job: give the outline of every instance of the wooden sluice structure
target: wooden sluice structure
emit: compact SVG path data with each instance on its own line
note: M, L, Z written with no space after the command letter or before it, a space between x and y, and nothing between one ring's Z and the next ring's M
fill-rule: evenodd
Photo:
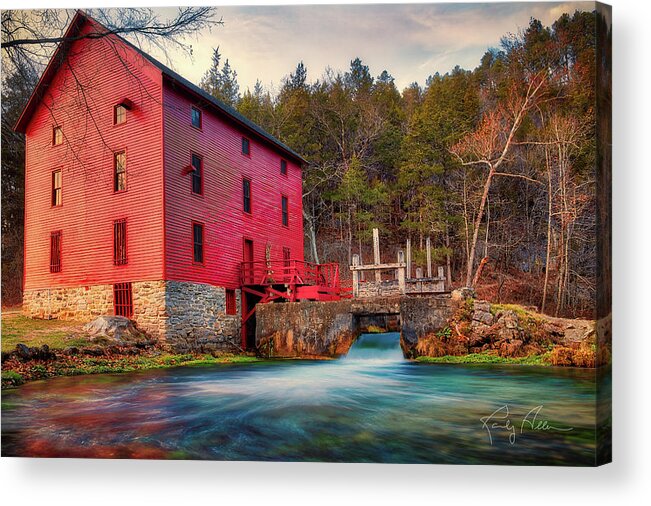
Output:
M380 257L379 230L373 228L373 242L374 260L373 264L360 264L360 255L353 255L350 270L352 271L353 297L368 297L392 295L396 294L405 295L426 295L444 293L450 288L446 286L445 268L441 266L437 268L437 275L433 277L430 237L426 239L427 275L425 276L421 267L416 268L415 277L412 270L411 241L407 239L406 253L402 249L398 250L396 263L382 263ZM393 271L394 275L392 279L382 280L382 272ZM373 272L372 280L365 280L362 275L366 272Z

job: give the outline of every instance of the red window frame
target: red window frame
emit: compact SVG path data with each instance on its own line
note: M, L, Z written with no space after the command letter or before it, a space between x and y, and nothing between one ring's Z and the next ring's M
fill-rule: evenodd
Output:
M287 160L283 159L281 159L280 162L280 171L281 175L287 176L288 173L287 168Z
M193 255L192 253L193 264L200 265L205 265L205 226L202 222L192 221L192 233ZM197 230L200 230L200 242L197 242ZM200 254L200 260L197 259L197 255L198 251Z
M288 197L284 195L281 195L281 222L283 226L288 228L289 226L289 208Z
M117 193L127 191L127 157L126 150L123 150L114 152L113 159L114 185L114 193ZM124 156L124 160L122 166L120 166L118 161L120 156Z
M62 205L62 169L57 169L52 172L52 181L51 204L52 207L57 207Z
M243 177L242 182L243 212L247 214L252 214L252 180L249 178ZM248 189L248 194L246 193Z
M237 304L236 293L234 289L225 289L225 310L227 315L237 315Z
M132 286L131 282L124 282L122 283L116 283L113 285L114 299L114 314L117 316L122 316L128 318L132 318L133 314L133 305Z
M122 103L114 105L113 111L113 125L115 126L127 123L127 113L128 109Z
M61 272L62 268L62 257L61 253L62 237L62 230L51 232L50 241L50 273L57 273Z
M191 123L192 127L197 129L200 130L202 129L202 110L196 107L192 106L191 107ZM198 118L198 124L195 124L195 118ZM196 115L195 117L195 113L197 113Z
M114 226L114 250L113 261L114 265L125 265L128 263L127 246L127 221L124 217L123 219L114 220L113 224Z
M193 169L191 175L192 193L196 195L203 195L203 157L192 152L191 157L191 166ZM195 165L195 161L198 163Z
M53 126L52 133L52 146L56 146L64 144L63 143L63 137L62 126Z

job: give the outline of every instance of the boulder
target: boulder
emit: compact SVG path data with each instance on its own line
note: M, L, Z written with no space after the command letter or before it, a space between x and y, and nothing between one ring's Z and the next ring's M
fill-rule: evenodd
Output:
M106 339L118 345L147 345L155 343L147 335L137 329L132 321L125 317L119 316L100 316L95 319L84 326L84 330L90 335L92 340Z
M465 287L461 287L463 288L456 289L451 292L451 297L452 301L456 303L465 301L467 299L471 298L475 298L476 294L473 288Z
M19 360L24 361L28 361L32 359L32 355L30 347L22 343L16 344L15 355Z
M491 306L489 302L483 301L475 301L474 303L472 319L472 327L490 326L494 323L494 318L491 312Z
M40 347L29 347L22 343L18 343L12 355L24 362L32 360L51 360L57 357L55 353L49 349L49 346L45 344Z
M500 311L496 316L496 322L494 326L498 338L509 341L521 340L523 337L523 330L520 328L518 315L513 310L507 310L505 311Z

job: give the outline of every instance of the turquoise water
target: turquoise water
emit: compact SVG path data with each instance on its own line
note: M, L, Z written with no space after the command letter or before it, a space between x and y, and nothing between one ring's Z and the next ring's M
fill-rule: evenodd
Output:
M335 361L284 361L168 369L129 374L60 378L26 385L3 393L2 426L2 455L69 457L170 458L237 460L490 464L592 465L595 458L595 373L591 370L548 368L525 366L419 364L402 359L398 334L361 335L346 357Z

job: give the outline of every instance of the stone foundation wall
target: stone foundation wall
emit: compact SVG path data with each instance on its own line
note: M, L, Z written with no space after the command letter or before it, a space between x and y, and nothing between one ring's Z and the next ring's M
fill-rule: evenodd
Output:
M133 312L133 319L139 329L152 336L156 337L164 342L166 337L167 315L165 303L165 281L132 282ZM113 314L112 311L107 314Z
M418 355L417 348L420 340L425 337L436 333L447 327L448 323L457 307L457 302L453 301L451 297L441 295L426 297L405 297L402 301L400 315L402 324L401 335L401 346L406 357L414 358Z
M328 302L300 302L258 305L256 311L256 347L261 354L268 357L295 357L310 358L337 357L346 353L359 333L356 319L352 312L352 299Z
M169 281L132 282L133 318L138 328L178 352L196 351L209 353L215 351L238 351L240 342L241 302L240 290L236 291L238 314L226 315L225 288L205 284ZM89 321L101 315L114 315L113 285L93 285L89 286L28 290L23 293L23 314L32 318Z
M236 290L238 314L234 315L226 315L226 297L224 288L205 284L171 281L166 282L165 301L168 316L166 324L165 342L177 352L194 351L206 352L221 351L239 351L241 315L240 291Z
M90 320L100 315L113 314L113 285L93 285L87 287L83 286L77 287L25 290L23 294L23 314L31 318L71 320Z

